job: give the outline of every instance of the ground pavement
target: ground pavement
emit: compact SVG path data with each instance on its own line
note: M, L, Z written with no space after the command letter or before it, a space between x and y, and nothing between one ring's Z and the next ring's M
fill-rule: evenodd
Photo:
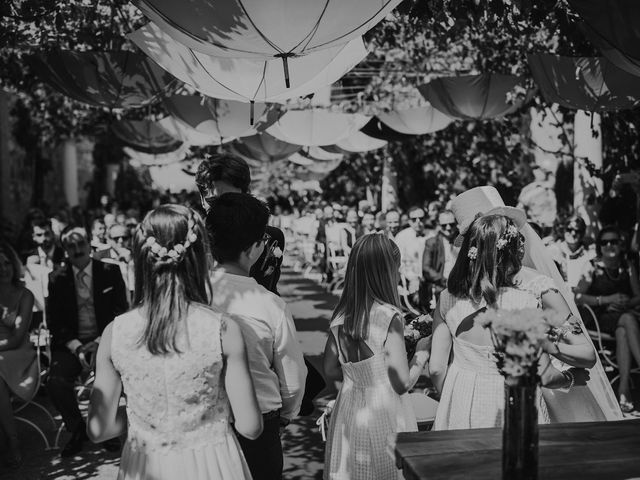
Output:
M107 452L99 447L92 445L76 457L69 459L60 459L58 450L45 451L43 442L33 430L21 421L18 426L21 443L23 450L24 464L19 470L9 471L0 464L0 480L83 480L87 479L108 480L115 480L119 463L119 454ZM314 281L303 278L301 274L285 269L282 274L278 287L282 296L288 303L292 311L304 353L314 365L320 366L320 360L326 338L331 313L337 301L337 297L329 294ZM322 479L324 444L315 422L321 412L317 411L310 417L301 417L293 421L284 433L283 440L285 456L284 480ZM30 406L24 415L41 426L46 426L46 417ZM321 405L336 394L328 389L318 397L317 402ZM52 443L56 433L50 424L45 431ZM43 395L37 398L53 412L51 405ZM62 445L68 438L64 432L61 437ZM0 453L5 450L0 446Z

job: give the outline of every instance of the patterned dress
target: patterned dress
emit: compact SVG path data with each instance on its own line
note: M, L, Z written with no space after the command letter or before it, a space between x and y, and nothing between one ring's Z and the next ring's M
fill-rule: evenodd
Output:
M453 360L448 369L434 423L433 430L440 430L502 427L504 415L504 379L497 367L492 346L477 345L460 339L455 335L461 322L486 304L475 304L472 300L456 298L447 290L443 290L440 299L440 312L452 336ZM513 288L504 288L499 293L497 303L499 308L510 310L529 308L538 308L539 303L537 298L529 292ZM546 405L538 388L537 394L539 423L549 423L549 417Z
M398 395L393 389L388 378L384 347L390 323L397 310L390 306L374 303L370 315L369 333L365 343L374 354L370 358L354 363L348 362L339 354L344 379L331 416L325 454L324 478L328 480L383 480L403 478L401 471L396 468L394 460L387 451L389 436L399 432L417 431L417 422L408 395ZM332 323L330 328L339 346L338 331L344 320L338 317Z
M118 480L169 480L250 479L251 475L230 424L230 407L223 383L223 362L221 340L222 315L199 306L191 307L177 342L182 354L152 355L145 346L137 344L147 320L136 309L115 318L112 333L111 356L114 366L120 374L127 400L128 434L122 455Z

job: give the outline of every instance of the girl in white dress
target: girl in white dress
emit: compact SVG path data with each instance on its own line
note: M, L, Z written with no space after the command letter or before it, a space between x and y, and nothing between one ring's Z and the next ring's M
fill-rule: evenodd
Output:
M402 475L387 451L389 436L398 432L417 431L416 418L406 392L415 384L428 359L429 340L421 339L418 343L415 355L408 365L404 341L404 323L399 311L398 284L399 280L400 254L397 246L387 236L375 234L362 236L354 245L348 261L343 293L333 315L324 355L324 371L327 379L343 381L331 416L326 446L324 478L335 480L376 480L401 479Z
M433 345L429 366L431 378L441 395L434 425L434 430L494 427L502 426L504 415L504 379L498 370L494 356L490 332L474 322L476 315L489 307L511 310L540 307L539 298L530 291L519 288L516 276L520 272L523 253L523 240L512 220L506 216L495 214L478 217L471 225L464 238L458 258L448 280L448 289L442 292L435 314ZM548 354L543 354L539 363L539 373L542 385L548 388L558 388L586 384L586 370L575 368L563 373L552 366ZM538 389L538 410L540 423L550 423L547 407ZM453 361L448 362L453 347Z
M243 435L254 440L262 431L262 419L251 380L241 330L233 320L208 308L207 244L202 221L191 209L177 205L164 205L147 214L134 236L134 254L136 281L134 309L116 318L103 332L97 355L96 376L91 397L87 430L90 438L97 443L127 433L118 476L119 480L170 480L249 479L251 475L232 429L231 420L235 418L234 428ZM127 400L126 411L118 407L123 389Z

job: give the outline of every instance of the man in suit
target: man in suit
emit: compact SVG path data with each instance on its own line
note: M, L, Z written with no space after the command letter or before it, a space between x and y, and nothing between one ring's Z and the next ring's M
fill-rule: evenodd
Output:
M49 296L47 302L47 316L52 336L52 360L47 388L53 404L60 413L67 429L73 435L60 453L65 458L81 451L84 441L88 440L85 423L81 415L74 390L75 381L82 371L94 368L95 356L102 332L113 319L128 309L125 285L118 266L104 263L91 258L91 248L86 229L79 227L68 227L61 233L61 240L68 262L49 275Z
M436 235L426 240L422 260L422 270L423 280L421 284L419 297L421 305L433 310L439 294L446 286L448 276L455 263L459 249L454 246L454 241L458 234L457 226L454 214L446 209L438 215L438 230Z

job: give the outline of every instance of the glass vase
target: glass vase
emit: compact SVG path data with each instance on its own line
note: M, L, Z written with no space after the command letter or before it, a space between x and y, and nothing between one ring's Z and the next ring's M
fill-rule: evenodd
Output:
M505 402L503 436L502 476L503 480L537 480L538 476L538 416L536 396L537 384L528 378L508 379L505 383Z

